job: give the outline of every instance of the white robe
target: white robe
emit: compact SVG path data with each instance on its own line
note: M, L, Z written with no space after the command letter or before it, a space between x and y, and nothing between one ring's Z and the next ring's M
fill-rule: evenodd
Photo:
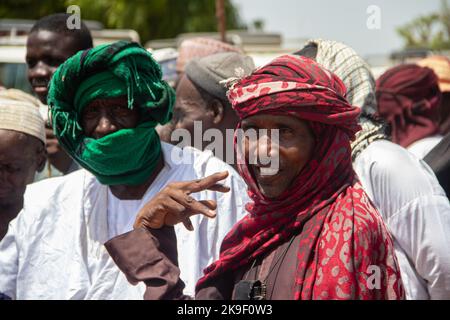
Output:
M382 215L386 224L394 239L394 248L398 260L407 299L450 299L450 203L434 174L427 164L410 153L403 148L389 141L378 140L370 144L356 159L354 163L354 168L360 179L363 187Z
M108 187L100 184L96 178L85 170L80 170L66 176L47 179L29 186L25 194L24 207L16 219L12 221L7 234L0 244L0 292L14 299L142 299L146 286L142 283L135 286L131 285L109 256L103 244L109 239L108 232L107 201ZM178 259L182 278L186 285L185 294L193 295L196 282L206 266L218 258L222 239L236 222L245 215L245 204L248 200L245 183L231 167L214 157L208 152L201 152L189 147L182 149L163 143L162 147L165 166L147 191L142 200L142 206L169 182L198 179L220 171L228 170L230 174L224 183L232 188L229 193L220 193L205 191L193 194L193 198L216 200L218 204L217 217L213 220L197 214L191 218L195 230L191 233L180 224L175 227L178 244ZM131 230L133 223L122 226L123 232Z
M414 142L414 143L410 144L406 149L410 152L414 154L417 158L422 159L442 140L443 136L441 135L434 135L436 136L427 137Z

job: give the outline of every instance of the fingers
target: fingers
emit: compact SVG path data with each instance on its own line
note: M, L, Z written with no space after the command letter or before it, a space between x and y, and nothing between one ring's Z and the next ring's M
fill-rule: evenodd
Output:
M230 188L218 183L228 177L228 171L224 171L193 181L171 183L142 208L137 217L135 222L134 227L144 226L151 229L156 229L160 228L164 225L172 225L182 222L189 231L194 229L189 217L198 214L202 214L209 218L215 218L217 205L214 200L205 200L197 201L189 194L197 192L208 189L208 190L220 192L228 192Z
M138 214L135 222L133 227L136 228L142 226L152 229L158 229L162 227L167 221L167 215L171 214L172 219L169 222L173 225L181 221L182 221L181 215L186 209L184 206L169 197L163 197L165 198L158 203L150 203L146 205L142 208Z
M211 200L206 200L198 201L188 194L184 192L179 191L174 193L170 196L176 201L186 208L187 212L191 215L200 213L208 217L215 217L216 213L214 211L216 207L215 201Z
M181 221L186 228L188 230L193 232L194 228L190 219L188 216L192 216L198 213L196 212L191 211L187 209L183 212L181 212L181 216L180 217ZM212 210L216 210L217 206L216 202L212 200L200 200L202 201L198 201L207 207ZM165 223L169 225L172 221L171 220L171 215L167 215ZM212 215L207 215L207 217L212 218L213 218L217 215L216 214ZM188 215L187 217L185 216ZM182 218L185 217L184 219Z
M228 171L222 171L224 172L219 172L211 175L204 178L193 181L187 183L186 188L188 192L192 193L202 191L211 187L215 185L220 181L223 180L228 177L229 174Z
M200 200L199 202L203 204L209 208L209 209L214 210L217 208L217 205L216 201L212 200Z
M163 224L168 225L174 225L178 223L182 222L188 230L192 231L193 227L189 217L200 213L210 218L214 218L216 214L214 210L217 208L216 202L212 200L204 200L198 201L187 195L184 196L185 200L181 199L179 195L175 195L175 197L163 205L167 213L164 215L164 219Z
M207 190L220 192L225 193L230 191L230 187L220 184L216 184L212 186L208 188L207 189Z
M189 218L185 218L187 219L183 220L183 224L186 228L186 229L190 231L194 231L194 227L193 227L192 223Z

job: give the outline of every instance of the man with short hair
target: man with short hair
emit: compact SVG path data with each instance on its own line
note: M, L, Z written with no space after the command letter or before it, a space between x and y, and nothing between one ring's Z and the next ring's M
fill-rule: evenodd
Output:
M57 13L42 18L33 25L28 36L27 43L26 62L28 66L28 78L34 92L43 104L47 104L48 85L54 73L60 64L79 51L91 48L93 47L93 41L89 30L82 21L80 25L80 29L68 29L67 24L67 20L71 15L63 13ZM52 129L48 124L46 130L48 159L50 166L48 164L48 172L44 172L44 177L56 176L69 173L79 168L76 164L61 148L53 134Z
M210 154L201 152L193 148L180 148L161 142L155 130L156 124L169 122L175 97L172 89L162 78L161 69L146 50L135 43L122 41L109 45L102 45L76 54L59 67L51 81L48 100L52 113L53 127L61 145L83 169L62 177L41 181L30 186L25 195L24 209L12 223L8 233L0 244L0 293L15 299L142 299L146 286L131 286L115 265L103 245L109 239L132 229L138 211L162 188L174 186L180 181L191 181L190 191L175 196L191 209L188 213L203 213L190 218L186 215L183 221L188 230L182 225L175 229L178 242L178 263L182 266L181 277L186 283L185 293L193 294L195 284L205 267L219 257L220 243L227 232L245 213L244 205L247 201L244 182L232 168ZM167 199L164 205L168 207L177 206L175 199ZM212 184L204 184L204 178L211 175L216 178ZM220 186L214 183L226 179Z
M41 171L44 166L46 158L44 146L45 142L44 121L41 116L36 104L33 104L31 99L24 99L26 93L13 89L11 91L3 89L0 93L0 171L1 175L0 190L0 241L4 237L8 229L8 225L17 215L23 207L25 189L27 184L33 182L36 172Z
M186 66L185 73L182 77L177 87L176 95L176 99L172 121L175 129L184 129L188 130L191 139L186 144L202 149L205 149L211 141L207 139L202 139L204 132L210 129L215 129L216 133L221 135L222 139L222 143L215 142L219 147L223 147L227 143L232 144L233 135L227 134L227 130L233 132L237 125L239 120L229 101L226 96L226 81L247 75L251 73L255 67L252 58L238 53L228 53L220 53L193 60ZM178 135L177 132L173 132L171 137L175 140ZM202 145L193 140L202 141ZM194 130L196 125L198 130ZM225 151L221 153L225 156Z
M177 87L186 70L186 66L194 59L198 59L219 53L234 53L243 54L242 50L238 47L212 38L196 37L194 38L186 39L182 41L179 47L175 70L176 68L177 78L175 82L175 87ZM163 141L171 143L170 137L173 130L174 130L173 123L171 122L163 126L157 126L157 131Z

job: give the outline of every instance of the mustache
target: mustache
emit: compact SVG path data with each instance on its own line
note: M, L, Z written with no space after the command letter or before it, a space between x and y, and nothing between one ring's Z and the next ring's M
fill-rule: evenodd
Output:
M36 78L35 78L30 81L30 82L32 86L44 86L48 88L49 82L49 80L48 79Z

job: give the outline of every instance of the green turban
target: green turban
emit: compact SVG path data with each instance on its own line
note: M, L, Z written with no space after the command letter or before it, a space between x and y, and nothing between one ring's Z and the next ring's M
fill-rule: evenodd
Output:
M163 80L160 67L146 50L135 43L120 41L110 45L102 45L78 53L59 66L52 78L49 89L48 102L51 110L54 133L63 147L73 159L83 167L94 174L102 184L112 185L123 184L136 185L144 183L154 171L161 153L160 139L155 130L157 123L164 124L170 120L175 97L173 89ZM99 139L90 138L85 135L80 123L83 109L95 99L114 98L126 95L128 102L128 108L140 107L140 119L136 128L122 129Z

